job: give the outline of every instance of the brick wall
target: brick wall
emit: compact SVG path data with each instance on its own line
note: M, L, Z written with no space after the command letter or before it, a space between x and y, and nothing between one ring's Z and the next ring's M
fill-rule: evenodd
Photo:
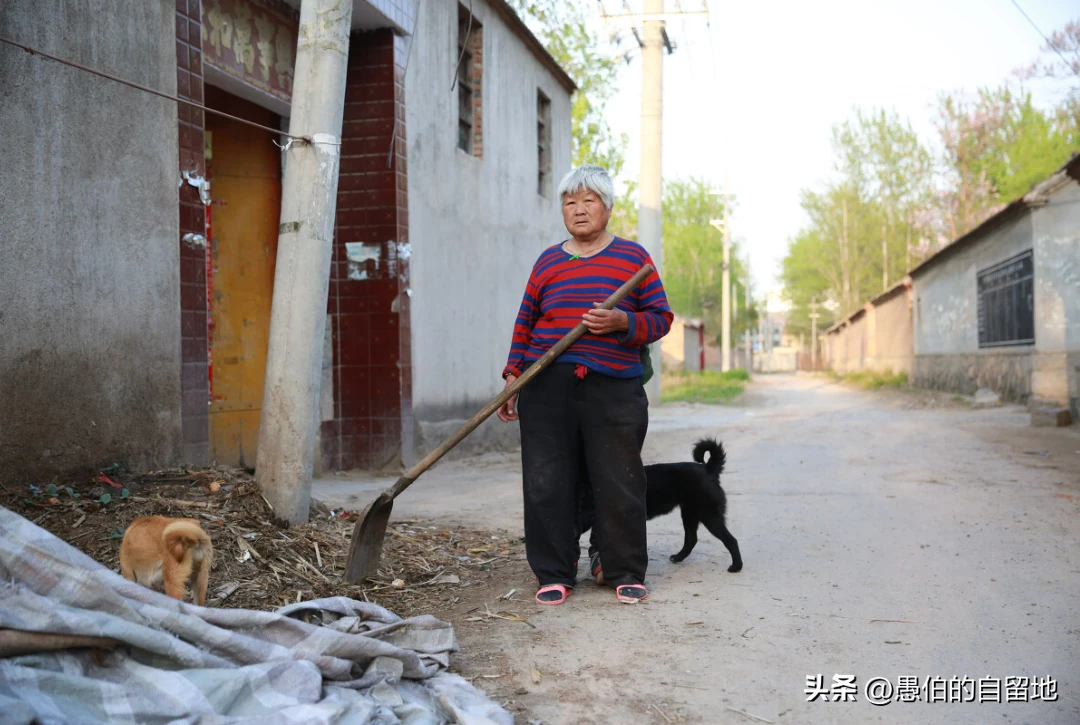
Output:
M205 235L205 208L195 187L185 183L179 188L181 284L182 403L183 453L186 463L205 464L209 457L208 403L209 397L208 366L206 247L182 241L186 234ZM203 103L203 65L201 49L201 0L176 0L176 22L177 92L179 96L199 103ZM201 178L205 176L203 111L180 102L178 109L180 172L187 171Z
M483 28L474 20L473 26L469 39L470 51L472 55L472 77L474 114L473 115L473 155L478 158L483 158L483 135L482 131L483 125L482 103L483 91Z
M328 311L332 327L334 420L322 422L320 433L322 464L325 469L378 468L400 465L403 441L410 451L413 429L411 414L411 346L409 320L408 237L404 89L404 57L407 43L387 29L354 34L351 38L344 114L342 154ZM350 261L350 245L355 253Z

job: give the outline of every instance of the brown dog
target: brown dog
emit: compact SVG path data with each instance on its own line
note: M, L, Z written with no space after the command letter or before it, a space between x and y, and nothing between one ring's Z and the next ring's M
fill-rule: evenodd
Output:
M151 588L163 580L165 593L169 596L182 601L186 583L191 582L194 587L194 599L199 606L204 606L213 552L210 538L195 519L148 516L135 519L124 534L119 556L122 574L127 579Z

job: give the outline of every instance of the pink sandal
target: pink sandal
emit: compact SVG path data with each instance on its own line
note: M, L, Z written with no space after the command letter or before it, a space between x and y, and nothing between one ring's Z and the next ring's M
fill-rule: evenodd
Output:
M640 584L624 584L616 587L617 601L628 604L635 604L646 599L648 595L644 586Z
M535 597L537 603L542 605L555 606L563 604L573 592L573 588L558 584L548 585L540 587ZM558 598L542 598L542 595L556 593Z

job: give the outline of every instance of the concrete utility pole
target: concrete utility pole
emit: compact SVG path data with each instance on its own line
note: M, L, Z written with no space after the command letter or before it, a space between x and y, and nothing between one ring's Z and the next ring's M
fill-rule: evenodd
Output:
M731 369L731 328L732 310L730 296L731 289L730 274L730 222L728 188L727 179L725 175L724 192L718 192L712 189L709 194L722 196L724 200L724 215L723 220L710 220L710 224L722 233L723 254L721 292L721 334L722 370L726 372Z
M731 370L731 334L730 263L731 228L727 177L725 175L724 192L723 244L722 293L722 305L723 319L721 333L722 361L722 368L724 372Z
M738 301L738 293L739 283L735 281L732 281L731 286L731 295L732 299L731 312L731 322L734 327L737 321Z
M888 252L887 241L883 234L882 243L882 287L883 291L888 290Z
M738 283L733 281L731 284L731 294L732 302L731 306L730 323L733 331L736 325L737 319L736 321L738 306L738 295L737 291ZM734 350L732 356L732 367L735 367ZM737 345L737 338L734 344Z
M763 350L767 356L766 361L770 365L772 361L773 341L773 325L769 310L769 297L767 294L764 305L763 332Z
M639 177L639 201L638 240L650 254L658 270L662 271L662 143L663 49L674 52L674 45L666 33L665 24L668 19L708 18L708 4L703 2L700 10L683 10L677 1L674 13L665 11L664 0L644 0L644 13L634 13L627 2L623 2L624 14L608 14L601 1L599 10L606 27L614 31L629 26L641 50L642 60L641 162ZM654 376L645 387L650 401L659 403L661 363L660 344L650 346ZM636 28L640 22L644 32L639 34Z
M642 59L641 160L639 182L639 242L648 250L658 269L662 269L662 112L664 30L665 22L660 16L643 21ZM660 345L654 343L651 347L652 366L655 374L645 387L650 401L659 403L661 362ZM663 0L645 0L645 15L663 16Z
M819 305L816 301L816 297L812 298L810 318L812 326L811 339L811 370L816 372L817 366L817 336L816 332L817 324L817 320L821 315L816 311Z
M766 325L765 316L760 314L759 315L759 328L758 332L759 336L759 354L761 355L762 365L762 372L766 372L766 365L768 358L766 348L765 333Z
M747 367L746 369L748 373L753 371L753 355L751 339L750 322L750 290L749 286L744 286L744 290L746 318L746 324L744 332L746 353L746 361ZM747 269L750 267L747 264Z
M339 0L302 0L289 134L310 138L311 142L291 142L286 148L279 234L265 381L257 457L256 481L278 518L292 525L308 521L319 404L323 347L340 157L340 148L352 3Z

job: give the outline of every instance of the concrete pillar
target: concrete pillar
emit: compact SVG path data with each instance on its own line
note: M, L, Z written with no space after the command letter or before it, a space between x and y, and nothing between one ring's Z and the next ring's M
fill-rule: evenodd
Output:
M646 20L644 24L642 62L641 161L639 181L639 209L638 240L648 251L662 275L662 124L663 36L664 20ZM645 387L651 403L659 403L660 395L661 356L659 343L650 346L654 376ZM644 12L650 16L664 13L664 0L645 0Z
M869 302L864 305L866 321L866 357L862 365L863 369L867 369L876 370L876 359L878 355L876 316L876 307Z
M286 156L268 353L255 479L277 517L292 524L308 521L311 484L318 421L323 348L340 157L340 145L352 4L338 0L302 0L289 134L311 138L313 143L293 142L286 151Z
M722 274L722 324L721 329L722 371L726 372L731 369L731 303L730 260L731 226L729 210L730 203L727 180L725 178L724 193L723 263Z
M753 368L753 354L751 341L750 322L750 289L748 285L744 290L744 299L746 315L746 326L744 331L746 355L745 360L745 368L747 372L752 372ZM746 284L749 285L749 279Z

